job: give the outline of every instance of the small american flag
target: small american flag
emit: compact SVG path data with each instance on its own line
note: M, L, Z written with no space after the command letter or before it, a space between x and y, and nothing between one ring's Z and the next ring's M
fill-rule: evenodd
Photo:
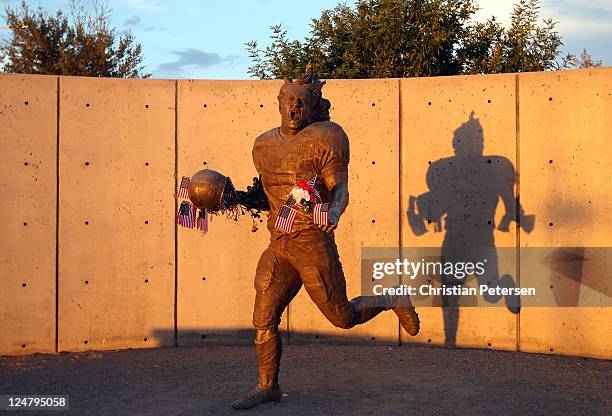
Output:
M177 217L177 224L187 228L194 228L196 220L196 208L188 202L185 201L181 203Z
M284 205L280 208L275 224L275 228L283 231L287 233L290 233L297 213L296 209L286 205Z
M313 193L315 197L318 201L321 201L321 197L320 194L316 188L316 184L317 176L316 174L314 177L307 181L308 185L310 185L313 190Z
M329 203L324 203L320 204L315 204L313 211L313 223L321 225L328 225L328 219Z
M208 217L207 210L205 209L201 209L203 210L200 210L198 215L197 222L196 226L198 230L202 231L203 233L207 233L208 231Z
M188 177L182 177L178 195L179 199L180 198L188 199L188 187L190 182L190 178Z

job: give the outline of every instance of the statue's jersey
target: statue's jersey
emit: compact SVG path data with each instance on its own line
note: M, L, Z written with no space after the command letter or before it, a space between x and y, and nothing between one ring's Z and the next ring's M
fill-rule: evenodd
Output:
M253 161L262 181L264 190L270 205L270 213L268 221L268 228L273 237L284 233L275 229L275 223L280 207L287 202L291 190L300 180L308 180L317 176L316 186L324 203L329 201L329 192L324 183L324 179L330 176L337 178L348 178L349 150L348 137L340 126L330 121L311 123L292 137L282 138L279 132L279 128L272 129L259 136L255 141L253 149ZM296 232L306 229L316 227L312 220L311 216L299 209L291 232Z

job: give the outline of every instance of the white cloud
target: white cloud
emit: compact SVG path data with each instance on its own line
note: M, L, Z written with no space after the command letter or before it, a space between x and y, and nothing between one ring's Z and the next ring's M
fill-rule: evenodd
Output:
M556 28L563 37L568 36L580 38L586 38L602 36L609 36L612 32L612 0L541 0L540 19L551 18L558 22ZM506 27L510 24L510 17L514 6L519 0L479 0L481 9L475 17L482 22L493 15Z
M206 69L210 67L222 65L227 67L231 67L241 61L240 57L233 55L222 56L213 52L207 52L197 49L191 48L187 48L179 51L171 51L172 54L178 57L175 61L162 63L158 65L157 70L162 73L177 77L183 77L188 75L187 69Z
M492 16L495 16L497 20L506 26L510 23L510 16L512 12L513 8L513 1L507 0L480 0L479 2L480 10L476 14L476 18L480 21L484 21L488 19Z
M582 20L567 18L563 18L556 27L561 35L569 37L570 36L575 39L588 39L600 37L612 37L612 24L609 22L599 22Z
M559 22L557 27L562 35L580 38L586 38L604 36L609 36L612 32L612 0L545 0L543 3L543 9L550 17Z

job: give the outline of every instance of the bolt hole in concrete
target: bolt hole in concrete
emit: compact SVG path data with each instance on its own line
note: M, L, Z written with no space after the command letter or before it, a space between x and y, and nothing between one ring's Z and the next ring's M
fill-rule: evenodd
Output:
M145 279L144 282L147 283L150 281L147 279Z
M144 106L146 107L144 108L147 108L148 110L149 106L148 104Z
M550 348L550 352L553 352L555 350L552 348Z
M375 103L370 104L373 106L371 107L375 107Z
M371 222L374 223L377 221L374 219L372 219Z
M372 335L371 340L375 340L377 339L373 336Z
M26 283L22 283L22 287L26 287L28 285Z
M490 343L487 344L490 348L492 344Z
M375 165L376 162L374 161L370 162L373 164L371 165Z
M85 221L85 225L88 225L90 223L87 221Z
M205 161L204 160L203 165L207 165L207 162Z
M203 104L203 107L206 108L207 108L207 104Z
M263 104L260 104L260 108L263 108Z
M491 100L490 99L486 102L491 103Z
M202 277L202 280L205 281L206 279L206 277Z
M86 340L85 339L84 344L88 344L88 340Z
M555 287L552 285L550 285L550 289L553 289Z
M90 165L90 162L86 161L88 162L85 162L85 165L88 166Z
M428 102L428 105L431 106L431 102Z
M88 286L89 281L87 280L84 282L86 286L87 284Z
M28 103L30 102L26 101L24 103L26 106L30 104Z
M28 162L24 162L24 166L28 166Z
M427 342L430 343L433 341L430 339L428 339Z
M88 103L86 103L86 107L89 107L91 105Z
M145 162L145 166L149 166L149 162Z
M148 224L149 223L148 220L144 220L146 221L143 223Z
M145 343L148 339L146 336L144 339Z
M26 344L22 344L22 348L26 348Z
M27 226L27 222L25 222L24 221L23 226Z
M549 225L551 227L554 225L553 222L550 222Z
M549 164L552 164L553 162L553 160L549 160Z
M552 97L549 97L549 101L552 101L553 100Z

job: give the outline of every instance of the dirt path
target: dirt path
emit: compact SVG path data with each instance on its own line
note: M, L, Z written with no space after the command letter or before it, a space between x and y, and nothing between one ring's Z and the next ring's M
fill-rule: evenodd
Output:
M76 353L19 357L0 357L0 394L70 394L71 415L213 415L236 414L269 415L510 415L612 415L612 362L579 358L493 351L437 348L411 346L395 347L331 346L286 346L281 384L286 395L280 404L270 404L242 413L232 411L229 403L254 385L256 374L255 356L253 347L203 347ZM50 416L59 413L47 411L39 414ZM18 415L33 415L37 413L20 411Z

